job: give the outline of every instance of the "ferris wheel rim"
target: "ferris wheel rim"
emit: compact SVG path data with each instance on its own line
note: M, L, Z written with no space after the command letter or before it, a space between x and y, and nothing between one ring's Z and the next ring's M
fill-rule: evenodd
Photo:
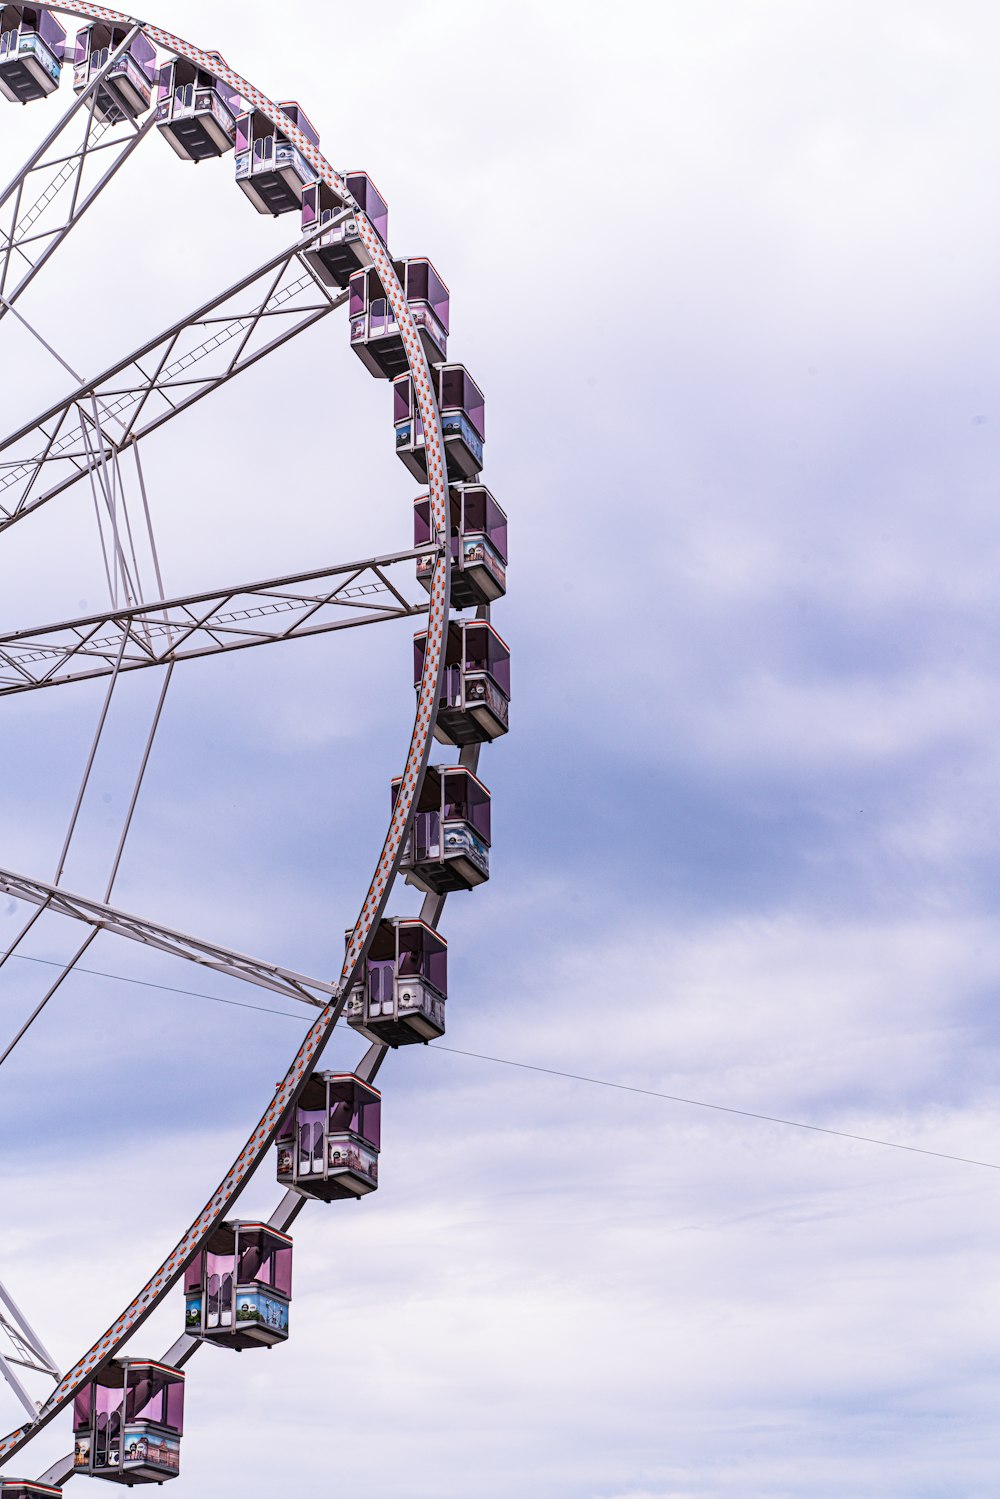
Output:
M0 1462L9 1459L38 1434L132 1335L174 1287L188 1261L222 1219L270 1147L282 1117L296 1097L331 1036L390 895L427 768L436 721L450 610L451 550L446 540L439 550L430 582L425 655L413 726L400 785L381 852L347 946L337 998L332 998L308 1031L256 1127L208 1203L144 1287L93 1346L64 1375L36 1418L0 1439ZM283 109L228 65L218 52L199 49L176 34L112 8L77 0L34 0L39 10L137 29L168 54L200 64L230 86L291 139L317 173L317 177L353 207L359 235L376 269L398 323L424 433L428 496L437 536L447 538L449 521L448 473L439 409L427 356L388 249L340 175ZM437 897L431 925L437 925L445 897Z

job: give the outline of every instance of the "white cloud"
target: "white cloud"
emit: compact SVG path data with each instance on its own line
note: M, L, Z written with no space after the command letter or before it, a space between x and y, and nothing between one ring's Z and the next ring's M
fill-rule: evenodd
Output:
M304 0L281 9L176 0L164 18L313 113L336 165L367 167L389 199L393 249L432 255L453 289L453 350L482 380L490 407L489 480L512 514L512 592L496 619L516 648L513 732L482 764L496 795L495 883L450 908L453 1046L993 1162L996 1158L995 750L996 378L995 16L992 9L718 0L618 7L390 2L376 28ZM253 1496L323 1483L391 1499L506 1499L513 1488L561 1499L816 1499L984 1497L995 1489L994 1195L988 1171L422 1050L387 1061L382 1190L360 1207L309 1212L299 1223L292 1342L266 1359L204 1354L191 1366L183 1492ZM251 653L215 674L210 662L173 700L121 884L123 903L302 967L332 965L375 852L412 702L408 650L338 639L333 649ZM7 1154L4 1276L65 1360L110 1318L213 1187L295 1044L295 1025L89 980L61 993L0 1095ZM206 586L406 544L413 485L392 458L385 390L354 369L340 322L267 367L296 383L292 407L258 371L149 445L168 587ZM32 296L38 323L90 371L284 243L286 225L256 219L230 180L231 163L186 174L153 144L107 218L80 228L58 292ZM47 871L98 700L84 692L5 703L4 854ZM62 496L0 547L0 608L17 625L92 606L101 582L82 497ZM201 977L100 942L95 965L200 989ZM140 691L128 692L121 750L100 768L117 807L133 758ZM63 388L15 332L20 404ZM42 980L8 964L0 1004L12 1024ZM160 1353L180 1327L176 1295L135 1344ZM40 114L9 110L10 154L24 154ZM69 1444L64 1420L31 1451L34 1472ZM268 1211L276 1193L268 1163L243 1210ZM104 802L87 811L93 846L113 836ZM74 276L92 296L87 317L75 315ZM358 1051L343 1037L330 1054L348 1066Z

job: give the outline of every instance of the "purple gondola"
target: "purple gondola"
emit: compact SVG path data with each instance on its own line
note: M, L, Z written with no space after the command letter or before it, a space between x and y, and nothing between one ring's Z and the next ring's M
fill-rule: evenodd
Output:
M458 746L491 741L509 732L510 649L489 623L477 620L453 620L448 628L435 737L442 743ZM426 652L426 631L414 638L414 664L415 686L419 686Z
M27 103L48 96L58 88L66 50L67 32L54 14L37 6L10 4L0 7L0 93L11 102Z
M161 1483L179 1474L180 1443L183 1432L184 1374L179 1370L155 1361L126 1357L110 1361L98 1375L78 1392L74 1401L74 1472L124 1484Z
M277 1175L279 1183L322 1201L357 1198L377 1189L380 1136L381 1093L352 1074L326 1073L314 1073L302 1092L297 1106L288 1112L279 1129L277 1140Z
M181 159L193 162L220 157L235 148L236 122L242 102L238 94L211 73L184 59L177 59L159 68L156 115L158 129Z
M292 1239L260 1222L226 1222L216 1229L203 1250L192 1259L185 1272L185 1331L194 1338L238 1351L259 1347L270 1347L288 1338L292 1277Z
M444 1034L447 991L447 941L420 919L385 918L378 924L359 983L350 992L345 1010L349 1025L375 1040L394 1046L426 1042Z
M400 329L378 273L374 265L351 276L349 312L352 348L373 375L392 379L410 368ZM393 262L428 359L436 363L446 359L449 328L449 292L430 261L423 257Z
M489 879L491 836L491 796L484 784L466 767L446 767L428 766L410 833L404 845L400 866L408 883L428 893L440 894L471 890ZM392 801L394 807L402 779L392 782Z
M354 203L365 213L384 243L387 235L387 206L368 176L362 172L350 172L345 175L346 186L354 204L342 198L325 182L314 182L304 190L302 201L302 232L314 235L304 253L307 260L325 284L345 289L354 271L371 265L371 257L360 237Z
M453 482L476 479L483 466L483 450L485 434L484 397L463 365L437 364L431 371L440 412L449 476ZM396 453L415 477L426 480L427 470L424 433L410 374L402 374L394 380L394 420Z
M277 216L300 208L306 186L316 180L316 171L299 148L262 111L249 111L238 116L236 140L236 181L260 213ZM320 136L296 101L285 101L279 106L306 139L316 147Z
M141 32L133 38L127 50L118 56L89 104L96 119L115 124L126 118L137 118L148 110L152 101L155 71L155 48ZM76 40L73 89L82 94L96 76L106 65L114 52L123 44L132 27L122 24L115 25L100 22L79 30Z
M461 484L450 486L450 544L452 557L451 604L458 609L486 606L506 593L507 542L507 516L486 486ZM431 524L429 497L423 495L414 502L414 544L420 548L435 539ZM416 569L417 580L429 591L435 562L433 554L417 558Z

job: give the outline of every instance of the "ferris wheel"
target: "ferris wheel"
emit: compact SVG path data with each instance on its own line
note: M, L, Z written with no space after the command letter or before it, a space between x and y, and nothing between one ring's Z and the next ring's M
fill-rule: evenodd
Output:
M130 1485L171 1479L179 1474L187 1363L206 1342L235 1351L278 1345L289 1337L293 1222L308 1202L355 1201L377 1188L381 1100L375 1079L389 1048L432 1041L446 1030L447 944L439 929L448 893L473 889L489 878L490 794L478 775L481 747L508 732L509 651L490 619L491 606L506 591L507 517L483 482L484 396L464 365L449 361L449 292L430 260L393 258L387 244L387 205L365 171L336 172L321 153L318 132L297 102L274 103L223 61L161 28L85 0L0 5L0 92L12 103L41 103L42 139L0 196L0 313L37 339L71 379L68 394L0 440L0 533L77 489L92 507L109 602L98 611L0 635L0 697L100 679L102 706L54 874L0 869L0 885L23 918L0 966L46 912L76 923L81 940L14 1035L0 1037L1 1067L100 933L109 933L310 1006L316 1017L241 1149L202 1209L120 1314L67 1370L57 1366L10 1287L0 1284L0 1370L24 1408L25 1421L0 1441L0 1472L25 1471L22 1448L64 1411L72 1410L72 1452L35 1480L4 1476L1 1499L58 1494L75 1473ZM414 623L415 718L392 785L389 825L348 936L337 980L318 979L117 907L114 890L173 674L182 662L394 620ZM345 305L345 340L372 377L392 383L394 451L422 490L397 550L321 568L170 597L163 584L142 441ZM76 371L18 305L134 153L166 146L182 166L232 154L236 169L225 190L244 193L249 210L295 225L291 244L96 374ZM108 876L97 890L70 890L63 877L116 685L126 673L146 670L161 680ZM272 1150L281 1196L266 1222L232 1217L237 1196ZM138 1356L126 1344L176 1287L179 1336L163 1354ZM365 1048L353 1072L320 1071L321 1053L342 1020ZM424 897L418 917L391 915L390 896L399 874ZM40 1403L31 1397L25 1370L52 1387ZM56 95L66 73L71 101L60 115ZM449 758L430 763L435 739Z

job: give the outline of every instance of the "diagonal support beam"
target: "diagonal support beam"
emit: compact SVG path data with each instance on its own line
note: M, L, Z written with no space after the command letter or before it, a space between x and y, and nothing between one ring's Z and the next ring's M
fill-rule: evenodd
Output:
M124 450L245 371L346 302L348 293L331 291L315 276L302 255L309 239L293 245L143 345L89 383L81 384L62 400L0 442L0 531L30 513L87 475L113 462Z
M232 977L238 978L286 997L322 1009L340 992L337 986L249 956L155 923L89 898L15 872L0 870L0 889L15 898L85 924L98 931L107 931Z
M0 1333L4 1334L9 1352L0 1347L0 1372L12 1389L31 1419L36 1417L38 1408L13 1366L52 1378L57 1385L61 1376L59 1369L5 1286L0 1281Z
M328 568L151 603L0 636L0 696L213 655L427 613L427 596L411 602L385 577L388 568L437 552L435 544Z

